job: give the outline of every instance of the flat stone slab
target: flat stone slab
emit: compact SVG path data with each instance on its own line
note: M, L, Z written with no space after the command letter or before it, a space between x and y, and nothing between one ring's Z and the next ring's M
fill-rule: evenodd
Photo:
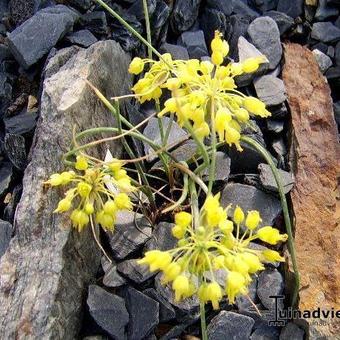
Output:
M340 305L340 274L339 251L340 230L338 222L340 211L337 189L337 176L339 172L339 165L340 153L332 105L331 91L319 68L312 52L298 44L286 44L285 49L285 65L283 71L283 79L285 84L292 117L292 137L291 162L295 177L295 186L291 193L292 205L296 222L295 227L295 241L298 265L301 278L300 303L299 307L303 310L313 310L318 308L338 310ZM338 319L327 319L326 326L310 325L310 338L335 338L338 333Z
M73 126L78 131L93 127L106 126L114 126L115 121L84 80L89 80L109 97L128 93L130 79L126 71L130 60L118 44L112 41L94 43L89 49L71 48L62 50L51 59L46 69L41 102L41 111L28 166L23 179L23 194L17 209L14 222L16 233L0 262L0 319L1 339L74 339L80 331L85 291L90 281L95 277L100 261L100 253L88 227L80 235L71 225L68 214L52 214L63 193L59 190L45 188L43 184L51 174L63 170L62 156L70 147ZM109 145L104 145L100 148L91 150L93 156L103 158ZM112 153L118 158L121 150L120 144L111 144ZM94 139L83 140L86 142Z

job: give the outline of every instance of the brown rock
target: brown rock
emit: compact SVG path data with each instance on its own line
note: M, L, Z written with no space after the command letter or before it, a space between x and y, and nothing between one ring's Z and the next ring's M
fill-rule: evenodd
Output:
M337 179L340 154L329 86L320 71L312 53L308 49L296 44L286 44L285 49L285 65L283 71L283 78L286 88L292 116L292 131L291 161L295 176L295 186L291 194L293 209L295 217L295 242L299 269L301 277L300 298L299 306L301 310L326 309L340 309L340 267L339 256L340 226L336 218L339 214L339 201L337 201ZM340 331L336 329L336 319L328 319L325 326L310 325L310 337L324 336L331 338Z
M0 319L1 339L75 339L80 329L84 299L89 282L94 279L100 260L100 253L88 228L80 234L73 229L68 214L52 214L62 196L62 190L44 188L43 183L50 175L63 169L62 156L68 149L72 140L72 130L74 126L78 132L87 128L103 126L113 126L115 122L112 116L84 81L89 80L109 97L128 93L130 77L126 76L129 59L118 44L112 41L97 42L86 50L73 47L59 51L50 61L46 69L40 110L41 112L30 157L30 163L26 169L23 181L23 194L17 209L14 222L16 234L0 263ZM107 146L91 150L91 154L98 157L104 157ZM121 149L120 143L116 143L111 146L112 153L119 158Z

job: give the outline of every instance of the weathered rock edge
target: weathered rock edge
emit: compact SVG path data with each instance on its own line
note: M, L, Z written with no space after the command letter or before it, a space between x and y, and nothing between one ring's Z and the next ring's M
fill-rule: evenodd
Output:
M337 177L339 173L339 164L340 154L329 86L319 70L317 63L311 51L297 44L286 44L285 49L285 65L283 69L283 79L285 84L292 117L292 130L291 161L295 177L295 185L291 193L292 203L295 220L295 240L298 265L301 278L300 297L299 306L301 310L313 310L319 308L323 310L340 309L340 265L339 252L340 226L336 217L340 213L337 189ZM328 318L324 325L318 326L316 320L310 319L309 335L311 339L318 338L332 338L339 333L338 318Z
M50 174L63 169L61 156L68 148L71 140L73 125L78 131L93 127L114 125L114 119L95 96L83 79L89 80L107 96L120 95L128 93L130 78L126 75L129 59L118 44L112 41L97 42L86 50L73 47L61 51L50 60L46 69L41 102L41 117L37 128L28 166L23 179L23 195L17 208L15 220L16 234L0 263L0 319L1 339L74 339L80 327L82 306L86 286L94 276L99 264L100 256L98 249L92 240L89 228L80 235L72 229L67 214L59 215L52 214L63 192L53 189L45 189L42 184ZM111 144L111 152L118 157L121 149L119 144ZM103 157L104 147L93 150L93 155Z

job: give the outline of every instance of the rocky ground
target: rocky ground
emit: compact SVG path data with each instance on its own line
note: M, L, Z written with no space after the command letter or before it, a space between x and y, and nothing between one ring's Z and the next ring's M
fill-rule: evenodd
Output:
M34 188L23 188L23 174L26 169L26 186L36 186L60 166L52 156L54 167L47 164L40 173L34 166L40 166L38 155L50 159L52 151L68 144L60 137L71 138L71 125L76 122L79 128L110 124L93 100L83 101L82 97L91 95L77 83L77 73L69 74L75 69L85 73L92 82L95 71L102 70L96 79L108 96L120 94L123 88L128 89L132 81L124 73L129 57L146 55L145 49L137 39L91 0L0 0L0 119L0 196L0 257L5 253L12 238L19 239L18 248L8 251L2 263L13 263L22 250L19 246L23 238L30 245L32 240L28 235L30 216L30 199L35 196ZM340 125L340 0L178 0L174 1L148 0L153 44L162 52L168 52L178 59L209 57L209 45L215 30L221 31L230 44L230 57L236 61L263 54L268 58L255 75L240 76L236 81L243 92L255 95L265 102L272 114L270 120L253 122L254 129L246 132L269 149L280 169L286 193L290 192L294 185L291 152L291 108L286 100L291 98L282 78L284 43L295 42L311 49L316 62L330 85L336 123ZM114 235L102 235L102 240L115 264L110 264L103 258L100 265L97 256L83 254L81 243L77 243L76 248L80 258L89 263L86 274L80 274L81 262L68 267L64 249L58 253L64 260L53 262L60 279L65 271L71 275L72 271L81 277L75 286L80 293L72 292L75 302L70 303L78 312L72 318L62 317L59 327L64 327L71 321L74 325L70 333L49 333L52 338L73 338L77 333L81 338L104 339L194 339L199 336L198 303L194 298L177 303L169 289L161 285L159 275L149 273L146 267L138 265L135 260L146 250L157 248L167 250L176 243L171 234L171 223L161 220L157 226L151 226L143 216L138 217L138 230L134 225L133 214L121 214ZM290 321L283 327L267 326L273 315L274 301L270 295L290 294L283 266L276 263L269 263L265 271L254 279L249 295L260 311L260 316L247 298L238 298L234 307L224 303L220 312L208 311L209 340L232 339L304 339L306 331ZM222 202L226 205L232 202L246 209L259 209L264 223L282 227L282 213L276 185L269 168L261 157L251 148L244 145L243 154L229 148L218 154L216 178L223 189ZM145 34L144 19L141 0L112 0L106 2L126 19L138 32ZM125 110L131 121L136 124L154 111L152 106L126 102ZM192 156L193 150L190 140L174 151L178 160L187 160ZM160 139L157 121L152 118L143 131L152 140ZM85 115L82 121L73 117L74 112L90 108L101 118ZM187 133L174 123L170 135L170 141L180 138ZM60 238L50 238L58 245L78 236L64 235ZM150 153L148 146L136 143L136 150L142 155ZM159 171L157 160L150 160L150 171ZM47 219L41 222L38 214L32 223L45 225L51 222ZM65 284L63 303L67 303L69 284ZM63 294L59 287L47 287L58 296ZM112 90L108 88L113 82L121 83L128 81L121 88L116 84ZM0 280L0 292L4 293L8 287ZM0 325L5 325L6 321L0 308ZM68 111L72 117L69 121L61 117ZM122 48L115 44L100 42L106 40L115 40ZM314 87L324 80L316 77ZM46 251L45 245L37 244L37 248ZM291 68L285 71L287 81L287 73L296 71ZM32 250L29 246L25 255L29 256ZM117 57L110 65L111 54ZM53 146L49 152L47 147L50 141ZM21 199L16 218L14 214ZM13 313L12 322L19 316ZM26 268L24 260L19 267ZM113 72L112 78L103 80ZM327 124L333 124L330 116ZM34 137L37 121L39 126Z

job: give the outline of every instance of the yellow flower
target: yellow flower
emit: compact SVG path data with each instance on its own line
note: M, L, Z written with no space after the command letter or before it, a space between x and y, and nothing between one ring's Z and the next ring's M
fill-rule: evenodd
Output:
M60 212L64 212L68 211L71 207L72 205L72 201L69 199L66 198L59 201L58 206L56 210L54 210L54 213Z
M84 198L87 198L89 195L92 189L92 186L89 184L85 182L80 182L77 186L77 191L80 196Z
M219 303L222 298L223 294L222 295L222 290L220 286L217 282L211 282L206 285L205 297L205 301L211 301L214 310L220 309L219 308Z
M189 281L187 277L183 275L180 275L176 277L176 278L173 282L172 287L175 292L175 300L178 301L179 301L184 297L188 296L190 293L190 285Z
M89 222L89 218L87 214L84 211L77 209L73 211L70 218L73 223L74 227L78 229L79 232L81 232L85 225L87 225Z
M131 201L129 197L126 193L120 193L116 195L114 199L114 203L119 210L125 210L123 209L130 210L132 209L132 205Z
M243 107L249 112L264 118L267 117L271 116L271 113L265 109L265 104L258 99L254 97L246 97L243 101Z
M129 69L128 68L129 73L136 75L140 74L143 71L144 67L144 63L142 59L138 57L135 57L130 64Z
M247 217L245 223L245 225L248 229L253 230L257 228L259 224L262 220L258 211L254 210L250 211L248 211Z
M283 262L285 261L284 257L281 256L278 252L273 250L268 249L263 251L262 250L262 254L264 258L264 259L270 262Z
M57 186L62 185L63 181L63 179L61 175L62 174L56 173L54 174L52 174L49 179L49 180L45 183L50 185L53 186Z
M264 266L261 263L259 257L254 254L245 252L247 253L245 253L242 254L242 258L248 266L249 267L248 272L251 274L253 274L261 270L264 270Z
M257 57L253 58L250 58L245 60L242 64L242 68L245 73L252 73L258 70L259 67L261 63L265 61L263 57Z
M242 207L236 206L235 210L234 211L234 216L233 218L235 223L237 224L241 224L244 220L244 213L242 209L240 208Z
M103 209L96 214L96 221L106 230L113 231L114 227L115 218L114 214L110 214L106 213Z
M87 159L83 156L80 155L76 157L75 169L76 168L78 170L86 170L88 168L88 164Z
M172 262L164 269L163 274L164 274L162 279L163 283L166 283L175 280L176 277L180 274L182 270L180 265L178 263L174 262Z
M110 199L106 201L103 207L103 210L105 214L113 215L117 212L118 208L114 201Z
M226 285L226 289L228 298L230 303L234 303L235 301L235 297L240 294L245 294L247 293L246 282L245 277L241 274L238 272L230 271L228 274Z
M192 215L189 213L183 211L178 213L175 216L175 221L176 225L180 226L180 227L184 228L188 227L191 223L192 219Z
M258 238L263 241L272 245L276 245L277 243L281 241L284 242L288 239L288 235L286 234L280 234L278 230L270 226L266 226L264 227L259 229L257 233Z
M179 239L183 238L186 232L186 228L184 228L178 225L175 225L172 229L172 234L175 238Z

